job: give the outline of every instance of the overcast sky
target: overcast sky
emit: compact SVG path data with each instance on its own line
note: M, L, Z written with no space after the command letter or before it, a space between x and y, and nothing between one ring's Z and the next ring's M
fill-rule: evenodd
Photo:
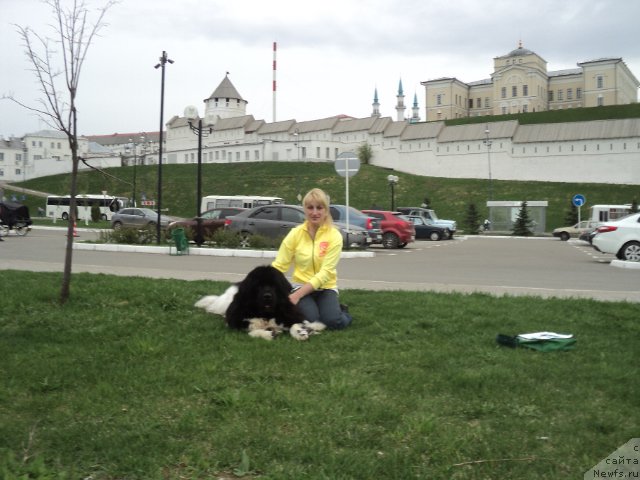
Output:
M381 115L394 118L398 81L402 79L408 116L415 92L424 119L424 89L419 82L441 77L455 77L465 82L489 78L493 70L493 58L506 54L521 44L546 59L550 71L577 67L576 63L603 57L622 57L636 77L640 77L640 53L637 30L640 8L640 0L321 0L123 0L108 11L100 37L94 40L81 74L77 102L80 134L89 135L159 131L161 70L153 68L164 49L175 63L166 66L164 120L183 114L185 106L194 105L204 114L204 103L227 73L242 97L248 101L247 114L272 122L272 43L278 42L276 120L305 121L343 114L359 118L371 115L374 90L377 86ZM30 27L41 35L53 36L51 8L39 0L0 0L0 96L10 94L22 102L35 107L41 94L15 26ZM0 100L0 137L18 136L48 128L37 116L7 100ZM103 4L104 0L85 0L92 9Z

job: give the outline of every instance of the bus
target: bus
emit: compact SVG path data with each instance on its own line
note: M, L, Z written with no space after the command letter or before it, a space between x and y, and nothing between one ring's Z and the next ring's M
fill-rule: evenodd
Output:
M108 195L96 194L83 194L76 195L77 215L77 219L87 221L91 220L91 209L93 205L98 205L100 212L100 218L103 220L111 220L112 214L122 208L128 206L128 199L125 197L117 197ZM54 220L59 219L68 220L70 216L70 195L62 196L48 196L46 206L46 217Z
M631 213L631 204L625 204L623 205L594 205L590 208L592 212L590 218L590 220L597 222L606 222L616 220Z
M253 208L253 207L272 204L284 204L284 199L277 197L255 196L244 196L240 195L234 196L209 195L202 198L201 205L201 213L215 208L228 207Z

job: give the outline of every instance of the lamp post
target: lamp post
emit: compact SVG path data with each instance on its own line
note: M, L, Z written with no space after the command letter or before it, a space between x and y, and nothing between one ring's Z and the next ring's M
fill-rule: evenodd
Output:
M197 108L193 106L189 106L185 108L184 114L188 121L191 130L198 136L197 165L197 177L196 210L196 223L197 221L196 234L194 239L199 248L204 242L204 238L202 233L201 202L202 194L201 190L202 184L202 137L207 136L212 133L213 129L211 126L207 127L203 127L202 120L199 116ZM193 124L197 119L197 125Z
M22 158L23 162L23 166L22 170L23 176L23 196L22 200L24 201L26 198L26 192L24 183L26 182L26 178L27 156L27 151L28 153L26 142L22 140L22 148L23 154Z
M166 62L172 64L175 62L167 57L167 51L162 51L162 55L159 59L160 63L156 64L154 68L161 68L161 88L160 111L159 147L158 166L157 204L157 220L156 229L157 243L160 244L161 240L161 219L162 197L162 158L163 136L163 124L164 102L165 69Z
M490 130L488 124L487 125L485 131L485 138L483 142L487 147L488 172L489 186L489 201L493 200L492 199L492 185L491 162L491 151L492 141L489 137Z
M135 207L137 206L136 199L136 180L137 174L136 176L137 158L137 154L136 149L137 145L141 145L144 149L144 143L145 139L144 135L140 135L140 144L135 143L135 141L130 137L129 142L133 151L133 180L132 185L133 183L132 198L132 206Z
M293 133L294 139L294 145L296 149L296 160L298 163L300 159L299 150L299 144L298 140L299 132L298 128L296 128ZM298 188L299 192L298 193L297 198L299 202L302 200L301 187L301 179L299 175L298 177Z
M394 175L387 175L387 180L391 190L391 211L395 211L395 186L399 181L399 177L398 177Z

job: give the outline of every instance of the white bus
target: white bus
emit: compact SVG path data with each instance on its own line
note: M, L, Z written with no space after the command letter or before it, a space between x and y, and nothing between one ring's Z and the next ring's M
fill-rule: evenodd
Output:
M100 218L103 220L111 220L112 214L122 208L128 206L128 199L124 197L116 197L108 195L96 194L87 194L85 195L76 195L76 201L78 216L78 221L83 220L87 221L91 220L91 210L92 206L97 204L100 211ZM62 196L47 196L46 216L55 220L60 218L64 220L68 220L70 216L70 195Z
M594 205L589 208L592 210L590 220L597 222L606 222L616 220L631 213L631 204L626 204L622 205Z
M202 198L201 205L201 213L215 208L228 207L250 208L263 205L276 204L280 204L284 203L284 199L277 197L253 196L230 196L210 195Z

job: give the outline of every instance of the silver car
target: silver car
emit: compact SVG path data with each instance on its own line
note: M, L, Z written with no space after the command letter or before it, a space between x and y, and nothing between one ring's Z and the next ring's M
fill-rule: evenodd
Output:
M112 229L118 229L124 227L142 228L148 226L155 226L157 223L158 215L156 211L148 208L125 208L120 210L112 215L111 223ZM166 228L170 222L177 220L177 218L163 215L161 217L161 228Z
M270 238L283 238L291 229L305 221L305 215L303 207L296 205L289 205L280 204L261 206L246 210L236 215L227 218L225 228L241 235L243 246L249 246L251 235L260 235ZM370 242L367 232L362 228L350 225L348 236L345 225L339 222L333 223L342 233L344 246L366 247Z

